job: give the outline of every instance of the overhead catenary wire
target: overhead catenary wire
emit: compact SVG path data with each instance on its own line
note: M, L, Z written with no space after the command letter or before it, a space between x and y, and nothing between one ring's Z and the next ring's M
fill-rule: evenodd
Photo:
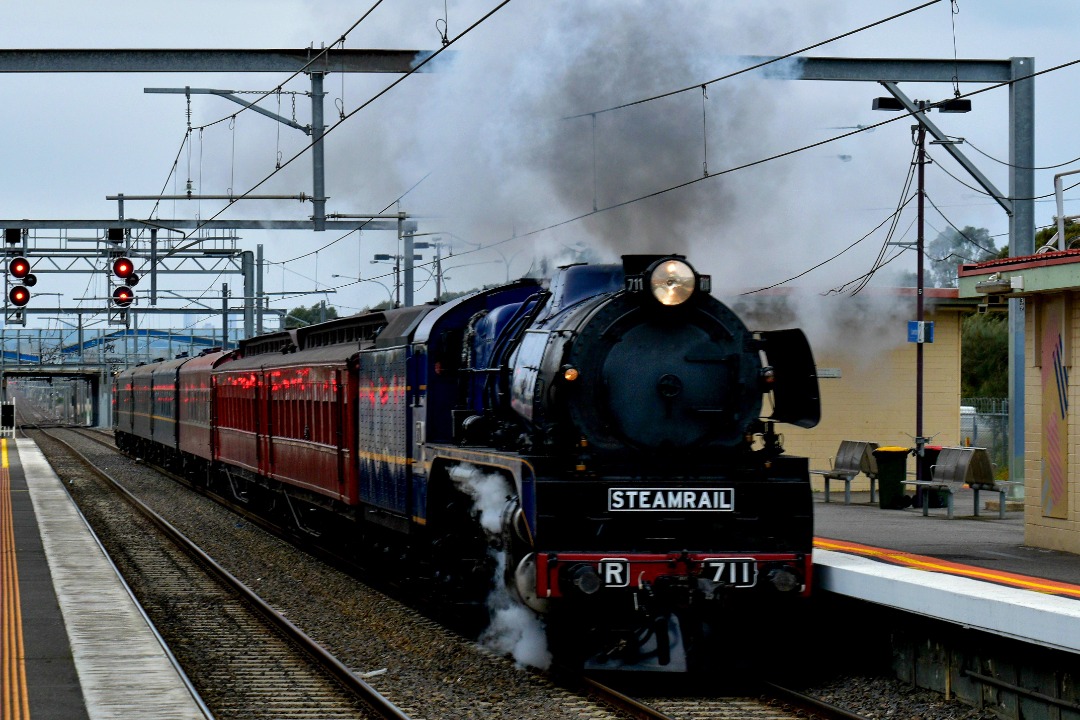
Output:
M354 229L316 249L287 260L266 262L267 265L281 265L283 270L288 271L314 283L318 284L316 271L316 278L312 278L301 275L287 266L296 261L313 255L317 257L318 253L349 237L355 233L359 233L372 220L365 220L361 225ZM427 173L379 212L385 212L399 202L429 177L431 173ZM213 289L214 285L223 273L219 273L203 292L180 309L188 307L196 302L203 300ZM356 282L327 289L338 289L370 280L374 280L385 276L375 276L371 278L358 278Z
M837 259L867 239L887 223L894 219L917 195L910 195L896 210L891 213L876 226L857 240L853 242L835 254L797 274L775 283L749 291L745 291L740 295L749 295L770 290L802 277L827 264Z
M995 197L992 193L987 192L983 189L974 186L964 181L948 170L939 162L934 161L927 152L927 157L931 159L933 165L956 182L973 191L988 197ZM1056 193L1047 193L1047 194L1025 197L1015 197L1003 196L1013 201L1024 200L1041 200L1054 197ZM1080 186L1080 181L1064 188L1066 190Z
M902 111L893 117L868 125L864 125L844 133L722 170L710 172L709 177L699 177L633 198L596 209L538 228L521 233L486 244L483 248L489 248L558 228L596 215L618 209L691 186L703 181L716 178L810 150L888 125L892 123L911 118L919 111ZM967 98L1004 87L1009 85L1080 64L1080 59L1076 59L1036 72L1010 80L998 83L963 94L958 99ZM479 249L466 251L461 254L475 252Z
M891 256L877 264L864 274L842 285L823 293L826 296L845 292L849 286L857 283L861 283L858 289L851 292L852 295L858 294L868 283L871 278L882 268L888 265L903 255L908 249L902 248Z
M992 161L1010 168L1024 170L1048 170L1055 169L1080 162L1080 156L1071 159L1060 163L1043 166L1026 166L1013 164L995 157L982 150L971 142L967 137L963 138L964 144L970 147L977 152Z
M938 214L965 240L989 255L995 255L997 251L984 246L958 228L938 207L928 193L924 192L924 196Z
M344 43L349 34L354 30L384 2L384 0L376 0L373 5L342 34L338 39L320 50L300 68L295 71L273 89L266 91L256 91L260 96L251 103L257 104L270 95L281 92L285 84L304 73L316 63L327 56L331 49L339 43L344 47ZM244 107L236 112L213 121L196 127L196 129L205 129L221 123L250 109L249 107Z
M191 122L191 99L188 95L186 112L187 124L186 131L175 159L160 194L164 194L164 188L168 186L169 178L176 174L179 158L186 145L189 150L189 161L187 191L191 192L190 169L190 139L193 128ZM271 95L276 95L280 115L280 96L284 85L304 72L320 59L327 54L330 48L326 47L320 51L299 69L294 72L272 90L255 93L262 95L253 101L253 105ZM381 5L384 0L377 0L374 4L342 34L335 44L340 43L344 49L345 40L351 32L357 28L377 8ZM250 108L246 106L239 110L214 122L199 126L200 131L229 119L235 122L236 117ZM281 170L280 135L280 124L278 130L278 147L276 151L276 170ZM152 218L160 203L159 199L148 214L148 218ZM295 93L293 99L295 115Z
M848 287L854 284L859 285L852 293L854 295L861 291L877 271L879 269L890 262L902 252L887 260L883 260L894 235L903 209L917 194L909 194L915 171L915 164L911 163L904 182L897 208L885 221L893 221L869 271L842 285L822 294L826 295L843 292ZM917 155L918 149L913 150L913 162ZM884 222L876 227L870 234L882 226Z
M974 262L980 259L963 255L959 255L953 250L943 257L937 257L933 255L928 250L923 252L926 258L934 262L944 262L950 259L955 259L963 261ZM940 236L943 231L938 229L935 225L928 220L924 220L925 224Z
M368 219L356 228L314 250L305 253L280 262L283 263L290 263L305 258L330 247L358 232L362 232L363 230L372 220ZM432 173L428 172L411 186L392 201L376 214L383 214L406 197L429 177Z
M249 195L268 181L283 169L302 156L318 142L324 142L326 137L338 127L382 97L431 62L445 51L486 21L512 1L502 0L497 5L452 39L445 45L432 53L374 95L348 113L337 122L326 128L321 138L314 140L287 160L278 168L271 172L242 194L231 200L216 213L190 232L187 237L192 235L208 222L215 219L235 204ZM167 256L191 247L202 242L202 239L198 239L170 250Z
M956 16L960 13L958 0L950 0L950 7L949 7L951 26L953 54L954 56L954 74L952 79L955 97L959 97L960 93L959 84L958 53L957 47Z
M602 109L566 116L562 119L568 120L606 113L662 99L707 86L745 73L754 71L805 52L851 36L938 3L942 0L931 0L918 6L871 23L819 42L718 77L674 90Z
M916 113L908 111L870 125L866 125L832 137L736 166L712 173L707 177L699 177L641 196L600 208L538 228L481 245L476 248L459 252L461 257L545 232L595 215L617 209L690 186L702 181L759 165L809 150L902 120L913 117ZM863 289L878 270L892 262L904 253L903 249L886 258L888 240L883 245L873 266L868 272L826 293L831 294L845 291L851 285L861 283L852 294L856 294ZM1080 64L1080 59L1076 59L1008 81L998 83L963 94L959 98L969 97L1010 85L1014 82L1022 81ZM896 215L888 237L894 234L899 215ZM910 186L913 170L909 170L905 187ZM426 266L432 263L420 263Z
M589 212L541 228L483 245L475 250L464 251L470 253L536 234L577 221L598 213L616 209L689 186L707 178L700 177L695 179ZM710 178L748 168L814 148L852 136L862 132L867 132L890 123L911 117L914 113L909 112L892 118L820 141L721 171L709 173ZM1080 60L1074 60L1037 72L970 92L959 97L970 97L1020 81L1029 79L1077 64ZM409 75L405 75L347 115L342 121L351 117L393 87ZM272 173L246 192L245 196L267 181L274 174ZM478 22L482 22L489 16L503 7L510 0L506 0ZM232 201L210 219L216 218L241 197ZM295 160L314 144L311 144L292 157L288 162ZM475 24L450 42L455 42L476 26ZM202 241L198 240L182 247L187 248ZM437 56L438 52L426 59L425 63ZM328 129L327 133L337 127L339 123ZM694 88L701 87L698 83Z
M898 212L893 216L893 221L879 250L878 255L873 264L870 271L860 279L851 294L856 295L864 289L880 267L887 263L883 262L888 250L889 245L893 238L899 222L900 213ZM912 160L909 164L909 168L901 195L901 201L910 193L911 185L914 180L919 154L919 147L915 146L913 150Z

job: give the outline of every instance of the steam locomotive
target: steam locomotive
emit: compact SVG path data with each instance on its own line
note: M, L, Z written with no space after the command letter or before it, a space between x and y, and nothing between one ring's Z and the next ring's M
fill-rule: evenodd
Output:
M793 607L811 591L812 508L807 459L784 455L775 422L811 428L821 415L811 348L799 329L752 333L729 308L711 296L711 278L696 272L683 256L627 255L620 263L562 267L549 283L527 278L441 304L376 311L243 340L238 350L147 364L121 372L113 383L116 445L286 520L358 557L390 557L445 598L481 599L496 582L545 619L556 654L598 667L682 670L722 615L736 608ZM478 507L476 477L495 481L495 511Z

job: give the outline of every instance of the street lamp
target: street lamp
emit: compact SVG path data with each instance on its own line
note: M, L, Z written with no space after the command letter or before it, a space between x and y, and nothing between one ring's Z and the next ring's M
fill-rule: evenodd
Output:
M384 289L388 294L388 300L391 306L394 302L394 293L388 286L380 281L371 278L365 279L366 278L348 276L337 274L332 274L332 278L339 278L353 281L359 283L375 283Z
M927 326L925 322L924 293L925 198L926 132L926 120L923 114L936 107L941 112L958 113L971 111L971 100L955 98L935 103L928 101L915 100L911 107L898 97L878 97L873 100L872 109L896 111L908 110L919 123L911 129L916 133L918 178L917 227L917 291L916 384L916 481L923 481L923 459L928 438L924 436L923 424L924 364L924 345L927 335ZM930 336L932 342L932 326L930 326Z
M371 264L376 264L383 263L392 264L394 269L394 279L395 292L394 307L396 308L401 307L401 288L402 286L400 278L402 260L407 259L402 255L394 255L383 253L374 254ZM411 260L421 260L422 256L418 254L413 254Z

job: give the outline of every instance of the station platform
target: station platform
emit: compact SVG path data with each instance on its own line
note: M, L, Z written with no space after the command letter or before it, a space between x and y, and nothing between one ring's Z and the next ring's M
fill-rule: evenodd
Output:
M821 494L815 494L815 581L817 588L1068 652L1080 653L1080 555L1024 546L1023 512L1015 509L999 520L996 510L974 516L974 492L962 490L955 495L955 518L948 519L945 508L931 510L924 518L921 506L901 510L883 509L869 503L869 493L852 493L852 503L824 502Z
M0 439L0 592L2 599L0 626L0 716L6 720L61 720L154 717L200 720L208 717L131 595L36 444L29 440L5 438Z

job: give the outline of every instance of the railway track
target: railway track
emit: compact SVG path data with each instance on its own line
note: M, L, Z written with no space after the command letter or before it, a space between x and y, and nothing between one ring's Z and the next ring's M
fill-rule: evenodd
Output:
M797 718L817 717L823 720L862 720L860 716L854 715L780 688L760 686L752 690L725 697L687 695L673 696L631 697L595 680L583 679L579 688L572 680L569 687L551 687L553 702L572 709L575 715L585 718L648 718L652 720L793 720ZM108 449L111 453L116 452L110 433L83 428L71 430L80 436ZM504 717L493 705L490 717Z
M808 696L768 683L758 685L753 692L726 694L720 697L695 695L634 697L593 679L584 678L585 690L594 697L638 720L804 720L811 717L820 720L866 720L862 716L856 715Z
M287 718L393 718L405 720L409 717L297 628L166 521L59 436L67 431L27 430L27 435L42 445L51 445L50 460L65 483L77 482L80 507L107 546L107 535L123 536L123 544L113 556L158 629L184 667L205 703L217 719L248 717Z

